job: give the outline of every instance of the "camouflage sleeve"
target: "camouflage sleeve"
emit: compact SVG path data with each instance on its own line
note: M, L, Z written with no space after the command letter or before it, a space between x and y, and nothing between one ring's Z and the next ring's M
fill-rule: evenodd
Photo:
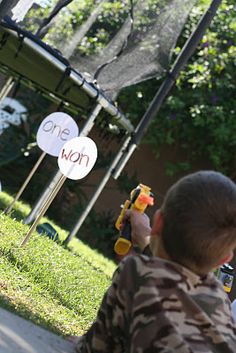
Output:
M124 292L120 294L119 287L120 275L123 270L125 260L123 260L114 274L111 286L109 288L105 294L98 312L96 320L88 331L79 342L77 346L77 352L82 353L119 353L124 352L125 319L124 312L125 314L124 301L125 303Z

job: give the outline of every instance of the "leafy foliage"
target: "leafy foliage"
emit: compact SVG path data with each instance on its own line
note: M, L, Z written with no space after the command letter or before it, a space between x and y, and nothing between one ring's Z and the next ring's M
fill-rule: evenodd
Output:
M168 98L157 116L152 123L144 141L151 145L157 156L162 146L167 145L186 151L186 160L178 161L174 165L167 162L166 167L167 174L172 175L179 170L189 170L198 158L207 158L209 166L236 178L235 170L236 164L235 154L236 144L236 104L233 93L235 89L236 76L235 69L236 37L235 2L231 0L224 0L210 28L204 36L196 52L177 80L176 87ZM136 120L148 106L147 102L154 94L160 83L154 80L138 86L138 93L132 88L123 92L121 98L123 107L129 107L131 116ZM199 5L194 8L176 49L175 54L179 52L206 8L207 1L201 1Z
M63 51L64 46L69 43L73 36L88 19L91 14L96 11L97 7L100 6L102 10L100 14L98 14L96 22L89 30L78 45L78 49L85 55L97 52L106 44L108 43L111 37L120 27L126 17L129 10L129 1L98 1L93 1L89 0L83 1L75 0L63 9L53 20L53 24L49 27L45 37L45 39L50 45L54 46L58 49ZM48 6L46 9L38 8L33 8L29 13L23 25L35 34L41 22L40 18L44 18L48 16L52 7ZM53 0L51 5L55 6L57 1Z

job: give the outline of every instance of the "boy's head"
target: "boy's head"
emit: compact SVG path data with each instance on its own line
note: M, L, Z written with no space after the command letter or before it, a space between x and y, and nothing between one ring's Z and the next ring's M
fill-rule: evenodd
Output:
M236 184L228 178L220 173L209 171L201 171L189 175L181 179L168 190L155 227L155 220L153 228L158 228L158 231L161 236L161 242L166 252L171 259L183 265L192 269L197 269L199 273L205 273L223 263L229 261L236 246Z

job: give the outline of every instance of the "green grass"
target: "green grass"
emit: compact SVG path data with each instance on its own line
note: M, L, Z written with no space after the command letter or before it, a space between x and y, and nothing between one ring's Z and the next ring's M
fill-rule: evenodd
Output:
M0 216L1 225L0 232L0 305L14 311L40 325L63 335L83 333L91 324L94 319L104 293L110 283L112 274L115 269L116 265L88 247L77 239L73 239L69 245L69 249L66 249L58 243L54 242L46 237L34 232L25 247L19 247L30 227L21 223L20 216L25 216L28 212L27 206L19 203L13 208L17 209L17 220L5 215ZM1 205L9 203L10 197L4 193L0 193ZM50 221L57 228L61 241L68 233L58 227Z

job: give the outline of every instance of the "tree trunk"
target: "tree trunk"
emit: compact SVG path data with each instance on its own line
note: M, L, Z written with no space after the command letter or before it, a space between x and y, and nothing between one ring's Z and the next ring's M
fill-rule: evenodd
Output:
M94 23L101 12L103 8L103 6L106 1L101 1L97 4L95 4L95 8L92 12L88 18L78 29L74 34L68 45L66 45L62 52L69 59L72 55L77 46L88 32Z
M11 16L12 14L11 9L12 11L12 8L20 1L18 0L2 0L0 3L0 20L6 15L7 15Z
M36 36L37 36L42 39L53 25L55 21L56 17L62 8L66 6L72 2L74 0L59 0L56 4L47 18L43 19L43 20L37 32L36 31Z

